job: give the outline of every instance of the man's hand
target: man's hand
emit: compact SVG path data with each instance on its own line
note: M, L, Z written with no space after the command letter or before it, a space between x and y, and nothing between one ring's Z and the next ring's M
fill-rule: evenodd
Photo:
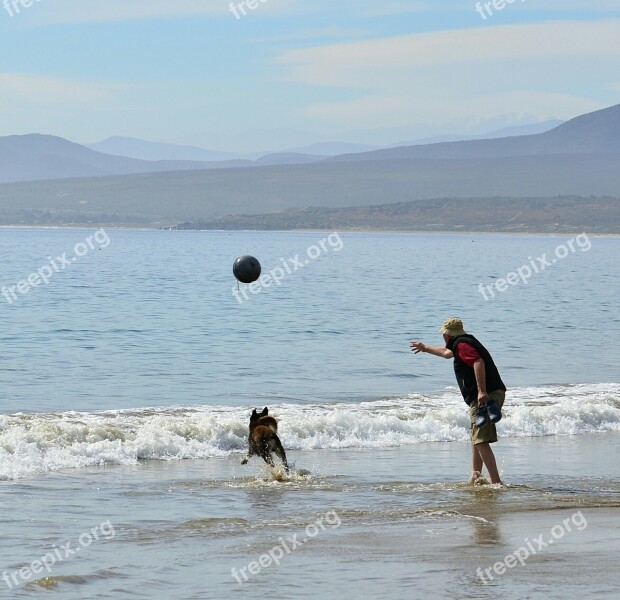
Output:
M410 344L411 350L416 354L422 352L426 352L426 347L424 343L416 341L411 341Z
M441 346L429 346L421 342L415 341L411 341L410 344L411 350L416 354L421 352L430 354L447 359L453 358L453 354L451 350Z
M483 405L487 403L489 401L489 397L487 393L485 392L479 392L478 397L478 403L479 405Z

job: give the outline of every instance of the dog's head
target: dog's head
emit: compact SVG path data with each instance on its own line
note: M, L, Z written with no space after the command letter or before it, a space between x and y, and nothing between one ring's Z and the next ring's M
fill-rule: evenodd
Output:
M261 417L268 416L268 408L264 407L263 411L259 414L256 409L254 409L251 415L250 420L250 424L252 424L258 421Z

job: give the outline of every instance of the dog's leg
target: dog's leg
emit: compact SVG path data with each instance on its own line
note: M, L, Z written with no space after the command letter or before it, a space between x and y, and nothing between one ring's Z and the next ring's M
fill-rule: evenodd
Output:
M246 456L241 462L242 465L245 465L254 454L254 449L250 441L249 445L248 452Z
M266 463L275 468L275 464L271 455L271 452L267 444L263 449L261 453L261 457L265 460Z
M271 453L267 452L263 455L263 458L267 464L268 464L272 467L275 467L275 464L271 455Z
M287 473L289 473L289 467L288 465L285 451L278 437L277 440L276 444L277 444L275 449L274 451L280 458L281 459Z

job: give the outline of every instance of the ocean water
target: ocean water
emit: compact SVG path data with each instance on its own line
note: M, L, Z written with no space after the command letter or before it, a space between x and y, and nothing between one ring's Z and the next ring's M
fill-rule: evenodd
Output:
M279 597L408 597L417 590L431 597L473 597L493 597L499 592L529 597L560 597L577 586L589 590L584 546L594 564L619 550L618 539L607 533L620 505L617 464L620 421L619 315L617 311L620 239L604 237L349 233L98 231L94 229L0 229L0 246L5 259L0 275L2 409L0 413L0 495L3 506L0 574L7 574L0 595L33 596L45 592L63 598L218 598L259 593ZM409 351L412 338L440 346L439 325L454 314L491 350L509 390L496 453L507 488L465 485L469 474L466 407L455 390L451 362ZM524 527L536 523L529 539L579 510L589 518L587 529L568 535L551 553L486 585L474 569L517 546ZM242 468L250 409L265 406L279 419L280 436L295 469L289 478L254 459ZM253 254L279 282L251 290L234 282L231 263L243 254ZM278 546L285 556L251 574L246 566ZM56 552L54 564L25 578L18 570ZM288 552L280 540L304 531L307 542ZM527 275L526 282L493 286L512 271ZM60 560L61 546L71 541L80 550ZM14 287L38 273L49 282ZM559 571L574 565L574 580L564 583ZM605 594L610 583L602 574L596 591ZM551 590L547 573L557 568L557 581ZM246 568L240 583L230 571Z

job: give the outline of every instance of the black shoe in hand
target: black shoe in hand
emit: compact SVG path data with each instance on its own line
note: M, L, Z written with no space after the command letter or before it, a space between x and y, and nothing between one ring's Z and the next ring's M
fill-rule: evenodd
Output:
M479 406L476 413L475 427L479 428L482 427L490 422L486 404Z
M499 422L502 418L501 408L492 400L489 400L486 404L490 422L495 423Z

